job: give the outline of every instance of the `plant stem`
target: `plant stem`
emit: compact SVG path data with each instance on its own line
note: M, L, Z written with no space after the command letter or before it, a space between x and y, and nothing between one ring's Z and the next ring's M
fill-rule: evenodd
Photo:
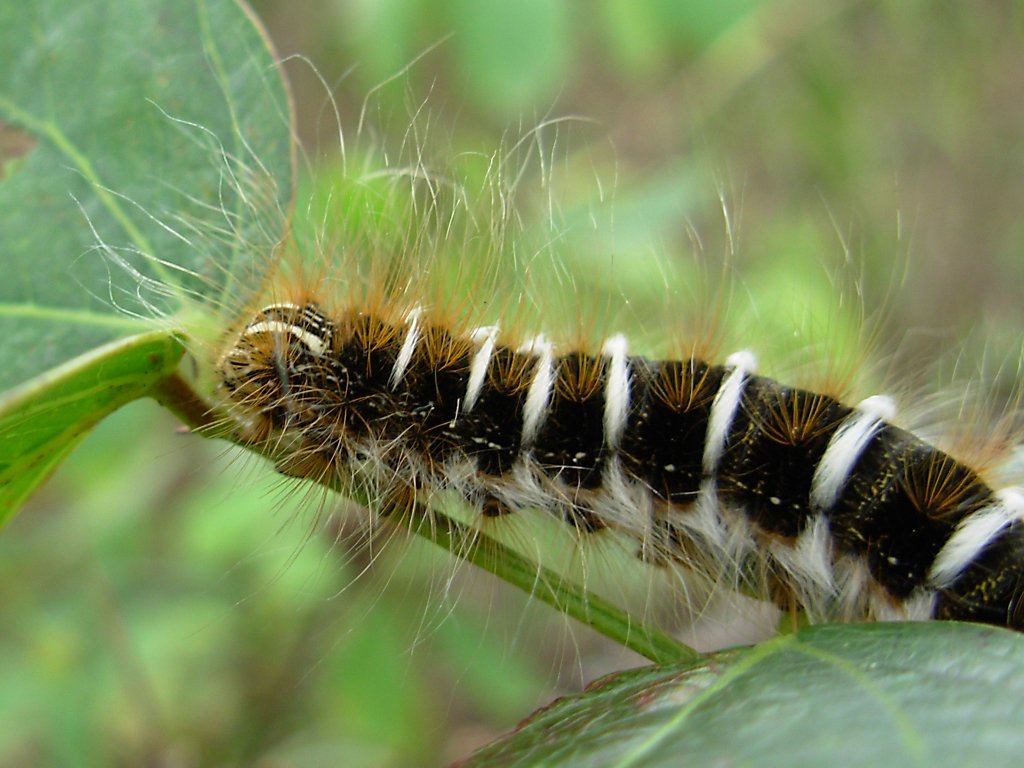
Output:
M417 503L406 513L389 518L407 529L445 549L456 557L471 563L526 592L625 647L659 664L696 660L701 654L660 631L648 626L608 600L587 591L584 587L529 559L479 530L456 520L442 511ZM213 408L179 374L172 374L157 385L150 395L176 415L193 431L205 437L223 438L274 461L284 459L278 440L257 447L246 443L230 430L231 419L226 419ZM341 489L327 477L322 480L310 479L337 491Z
M410 530L465 560L517 587L629 649L659 664L689 661L701 658L701 654L664 633L648 626L609 601L562 577L557 573L528 559L509 547L439 511L419 508L402 518L401 523Z

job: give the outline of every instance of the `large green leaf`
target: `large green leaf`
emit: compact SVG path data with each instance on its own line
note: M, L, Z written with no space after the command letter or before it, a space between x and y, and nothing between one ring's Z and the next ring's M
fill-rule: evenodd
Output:
M929 623L815 627L752 647L713 654L701 662L638 669L612 675L535 713L511 733L475 754L463 767L508 766L780 766L912 765L917 766L1017 766L1024 748L1021 726L1024 716L1024 636L1006 630L968 625Z
M125 391L139 397L153 383L152 366L137 344L111 348L103 355L79 358L102 345L153 328L153 318L173 315L184 295L216 304L238 286L227 280L257 282L262 259L253 259L276 235L291 188L292 166L290 109L283 81L264 36L246 9L234 0L42 0L0 5L0 205L0 245L4 275L0 285L0 393L2 426L21 425L47 407L48 442L38 442L22 457L8 451L0 488L0 521L68 449L68 439L124 401ZM97 400L95 391L116 370L120 396ZM112 360L122 353L139 363L130 371Z

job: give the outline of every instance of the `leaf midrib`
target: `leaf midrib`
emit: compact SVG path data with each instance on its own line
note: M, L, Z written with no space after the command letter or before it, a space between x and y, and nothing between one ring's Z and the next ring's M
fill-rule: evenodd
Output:
M131 242L141 253L150 254L156 253L147 237L134 223L116 197L104 183L87 155L74 144L57 123L50 119L39 117L17 105L12 99L5 95L0 95L0 110L8 120L39 136L47 139L60 152L91 186L98 199L123 229ZM170 282L159 261L153 260L153 266L165 282Z

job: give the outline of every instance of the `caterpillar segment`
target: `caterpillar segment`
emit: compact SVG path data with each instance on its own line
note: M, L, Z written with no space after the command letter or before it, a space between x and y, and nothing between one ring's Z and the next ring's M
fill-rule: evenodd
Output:
M588 535L609 527L636 540L638 556L656 565L673 565L804 612L811 621L953 619L1024 628L1024 492L1014 487L994 489L972 468L892 423L892 401L876 395L854 405L757 375L754 355L740 351L719 365L697 359L655 360L629 355L625 337L611 336L597 353L559 350L542 336L516 346L505 344L493 325L454 333L416 307L392 321L351 310L329 318L316 303L275 303L258 310L230 339L217 365L221 385L249 440L289 446L288 473L318 479L352 477L351 467L394 494L454 488L484 517L500 517L528 507L546 510Z

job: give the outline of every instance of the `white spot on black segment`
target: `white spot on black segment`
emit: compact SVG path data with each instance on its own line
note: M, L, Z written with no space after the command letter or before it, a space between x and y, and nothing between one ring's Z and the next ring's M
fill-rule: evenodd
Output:
M890 420L895 412L895 406L890 398L883 396L872 396L859 403L854 414L850 415L833 435L824 455L815 469L810 495L811 506L819 510L828 510L834 506L853 468L867 444L874 438L886 420Z
M930 584L938 589L950 586L967 566L999 535L1013 523L1024 518L1024 493L1018 488L1005 488L995 493L995 503L972 514L961 521L956 530L940 551L931 568L928 578Z
M536 438L544 419L552 393L554 382L553 349L551 343L546 340L544 336L540 335L518 349L519 352L535 355L536 361L523 409L522 438L522 446L530 446Z
M467 385L463 410L467 413L471 411L478 401L484 386L489 365L494 351L497 334L499 330L497 326L485 326L474 329L469 336L473 342L479 344L479 348L473 356L470 368L470 373Z
M627 355L627 339L620 334L607 339L603 347L602 353L609 358L605 384L605 400L604 419L605 441L609 449L615 451L618 447L626 425L630 402L629 365Z
M732 369L724 379L712 405L703 455L703 472L712 478L716 473L732 423L739 405L748 375L756 369L756 358L752 352L745 350L729 355L725 365Z
M412 358L420 337L419 318L422 311L421 307L416 307L409 311L406 317L407 327L407 332L392 371L389 381L391 388L395 389L401 381Z

